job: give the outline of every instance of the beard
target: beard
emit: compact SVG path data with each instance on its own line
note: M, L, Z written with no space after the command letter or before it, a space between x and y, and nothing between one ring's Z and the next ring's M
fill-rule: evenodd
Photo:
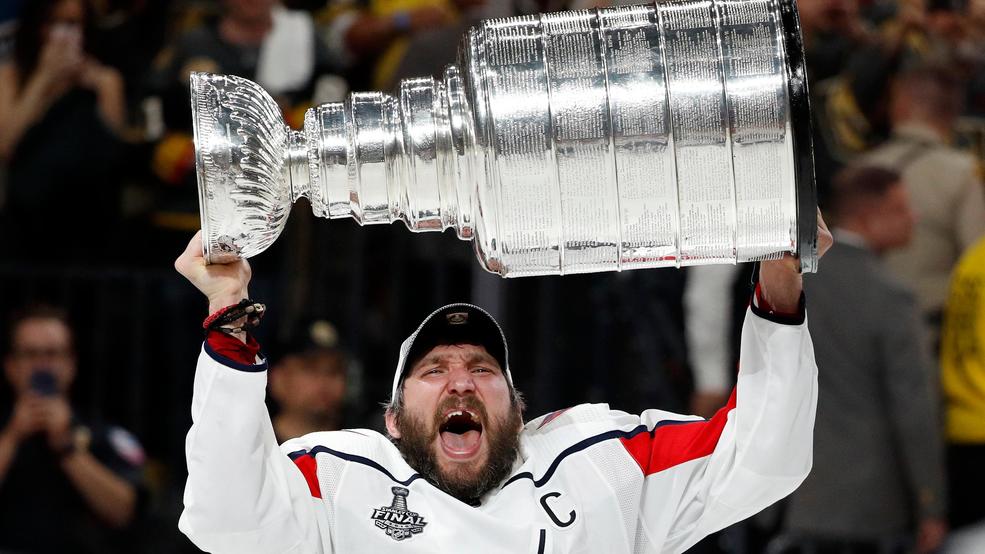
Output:
M430 428L423 419L407 413L405 409L396 414L396 422L401 438L393 441L410 466L426 480L441 490L467 504L477 505L480 498L508 477L519 454L519 429L522 424L520 410L512 404L507 415L491 421L484 407L475 397L468 396L460 399L448 398L438 406ZM438 440L443 413L449 408L468 408L477 415L482 425L482 434L486 437L489 448L486 463L480 467L468 464L455 463L453 468L446 471L439 465L435 445Z

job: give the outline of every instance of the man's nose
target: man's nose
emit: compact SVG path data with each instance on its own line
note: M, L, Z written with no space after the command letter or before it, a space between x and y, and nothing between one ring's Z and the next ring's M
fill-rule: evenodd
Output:
M466 368L451 368L448 384L449 392L453 393L462 394L475 391L475 383L471 372Z

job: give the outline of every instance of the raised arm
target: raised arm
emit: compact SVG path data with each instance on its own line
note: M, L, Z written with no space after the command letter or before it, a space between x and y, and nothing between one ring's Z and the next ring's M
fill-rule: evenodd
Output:
M186 439L186 454L189 473L184 496L185 507L178 526L198 547L210 552L258 553L295 552L327 553L331 551L328 518L321 500L313 497L303 473L278 447L264 402L266 386L266 362L255 359L259 346L245 333L236 333L233 338L215 331L204 346L196 371L192 407L193 424ZM248 263L244 259L231 264L206 265L202 253L201 237L198 233L175 263L175 268L209 298L210 314L248 297L247 288L251 274Z
M759 286L743 325L738 380L729 402L713 418L703 421L665 421L666 412L644 411L643 423L653 430L630 449L645 474L640 521L652 540L662 542L664 552L682 552L712 532L750 516L792 492L808 474L812 461L812 438L817 395L817 370L802 297L802 278L794 259L784 259L761 264ZM823 255L833 240L819 218L819 251Z

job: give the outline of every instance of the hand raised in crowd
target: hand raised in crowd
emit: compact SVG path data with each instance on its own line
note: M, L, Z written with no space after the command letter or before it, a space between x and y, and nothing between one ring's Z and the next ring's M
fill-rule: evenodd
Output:
M187 279L208 298L210 314L224 307L237 303L248 296L248 287L251 276L251 269L245 258L224 264L207 264L203 254L201 230L191 240L184 251L176 260L174 264L177 271Z
M85 58L81 43L82 39L81 32L74 28L66 26L56 26L51 31L41 51L37 67L37 76L43 80L49 90L59 94L70 88L82 71L85 62Z
M96 60L90 57L86 57L83 61L80 67L78 83L83 87L98 92L105 90L110 87L122 87L122 78L118 72L100 63Z
M60 449L71 439L72 417L72 410L66 399L60 396L43 396L28 393L19 398L15 404L12 417L4 429L3 434L18 444L30 436L40 433L45 433L50 446L54 449Z
M72 441L72 410L66 399L61 396L42 397L38 407L41 412L41 417L49 446L54 450L59 451Z
M44 398L38 395L28 394L19 398L14 405L12 416L3 430L2 434L18 444L30 436L44 431L46 422L45 415L42 405Z
M99 112L103 121L108 128L119 134L123 133L126 124L125 85L122 77L115 69L101 64L91 57L87 57L83 62L78 79L79 85L92 91L97 95Z

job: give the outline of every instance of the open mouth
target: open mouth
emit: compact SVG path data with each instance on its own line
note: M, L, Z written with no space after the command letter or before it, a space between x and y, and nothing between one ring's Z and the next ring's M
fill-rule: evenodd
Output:
M478 416L473 412L467 409L452 409L445 413L439 429L440 441L445 452L450 458L462 460L471 458L477 454L479 450L482 431L482 425Z

